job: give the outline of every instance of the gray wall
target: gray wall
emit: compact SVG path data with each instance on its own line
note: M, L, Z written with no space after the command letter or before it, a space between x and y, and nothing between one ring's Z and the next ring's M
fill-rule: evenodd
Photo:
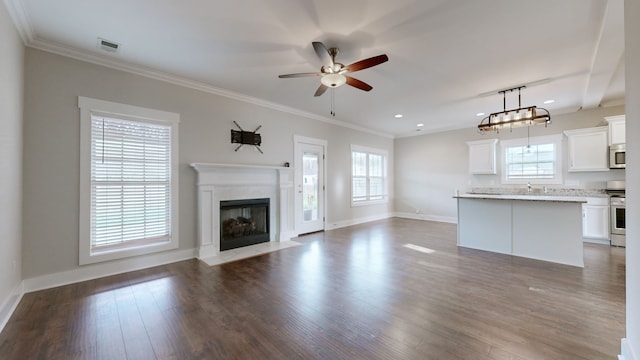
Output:
M24 46L3 3L0 7L0 43L2 47L0 54L0 321L4 318L11 305L15 302L21 279L21 264L22 192L22 118L23 96L23 68Z
M191 249L196 247L196 173L188 164L196 162L281 165L285 162L293 163L293 135L299 135L327 140L327 224L342 223L392 212L392 204L351 208L349 200L350 188L350 143L385 149L393 160L393 139L386 138L232 99L33 49L27 49L25 65L24 192L24 279L78 269L79 133L79 113L76 97L82 96L173 112L181 114L180 135L180 250ZM235 145L230 144L229 135L233 119L249 131L261 125L263 156L251 147L244 147L240 152L234 152Z
M470 175L468 171L468 150L467 141L495 138L502 140L527 137L526 128L513 129L513 132L504 131L499 134L489 133L482 135L474 128L396 139L395 143L395 159L396 173L395 204L396 212L428 219L456 220L457 214L456 201L452 198L456 190L463 192L475 187L494 187L507 186L501 185L500 172L496 175ZM624 114L624 106L618 106L583 111L562 115L552 115L552 124L546 128L542 126L531 127L530 132L531 136L538 136L562 133L564 130L608 125L603 117ZM625 170L614 170L606 172L570 173L564 170L564 187L577 188L604 188L607 180L624 179ZM565 136L563 142L564 161L565 167L567 162L567 145Z
M627 222L626 275L626 309L627 313L626 322L627 330L626 334L627 340L622 347L622 354L626 356L625 360L640 360L640 221L640 190L638 186L640 180L640 43L637 38L640 33L640 23L638 19L640 15L640 2L636 0L625 0L625 15L626 93L627 114L626 118L627 166L627 183L634 185L628 187L627 196L627 215L633 221ZM635 353L635 359L631 356Z

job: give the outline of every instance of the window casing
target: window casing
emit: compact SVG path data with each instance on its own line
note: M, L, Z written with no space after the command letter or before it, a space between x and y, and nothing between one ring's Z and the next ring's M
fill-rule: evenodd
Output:
M178 223L177 219L178 199L178 131L179 115L172 113L87 98L79 96L79 106L81 110L81 164L79 261L81 265L174 249L178 247Z
M563 180L562 165L562 135L553 135L551 136L544 136L501 141L502 165L502 184L562 184Z
M351 206L357 206L381 203L386 203L388 200L387 179L387 151L353 145L351 147L352 162L351 201Z

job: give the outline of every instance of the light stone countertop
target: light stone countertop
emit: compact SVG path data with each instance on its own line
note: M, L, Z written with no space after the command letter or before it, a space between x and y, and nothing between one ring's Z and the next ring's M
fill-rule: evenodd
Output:
M547 195L532 195L510 194L489 194L467 193L465 194L461 194L454 196L454 198L467 199L479 199L502 200L511 200L534 201L564 202L582 203L586 203L587 201L585 196L569 196Z
M608 198L609 196L605 189L590 189L572 188L556 187L548 186L546 192L544 192L544 186L536 185L532 187L531 192L528 192L526 186L518 187L474 187L467 193L472 194L506 195L515 195L538 196L578 197L601 198Z

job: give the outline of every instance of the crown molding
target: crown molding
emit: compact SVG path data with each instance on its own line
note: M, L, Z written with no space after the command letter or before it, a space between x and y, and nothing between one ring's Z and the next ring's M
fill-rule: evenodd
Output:
M104 56L70 47L59 43L38 39L33 28L24 4L22 0L4 0L5 5L25 46L110 68L185 87L221 96L290 114L362 132L393 139L393 135L369 129L365 127L322 116L291 107L213 86L209 84L163 72L147 67Z
M209 84L163 72L147 67L126 62L121 60L95 54L91 52L81 50L57 43L34 38L27 43L26 46L44 51L114 69L181 86L225 97L259 106L302 117L327 123L333 125L348 128L386 138L394 138L394 136L389 134L373 130L357 125L322 116L291 107L235 92L213 86ZM7 1L19 1L17 0L4 0Z
M34 37L34 32L26 10L22 1L20 0L4 0L5 7L6 7L9 14L12 19L17 30L24 44L27 45L33 41Z

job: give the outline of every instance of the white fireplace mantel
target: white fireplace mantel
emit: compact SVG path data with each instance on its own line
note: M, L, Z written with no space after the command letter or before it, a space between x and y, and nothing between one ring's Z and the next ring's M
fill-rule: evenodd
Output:
M260 198L270 198L270 242L286 241L295 236L294 229L293 205L294 198L293 169L288 167L252 165L203 163L192 163L191 165L198 173L198 255L200 259L220 256L220 232L219 215L220 201Z

